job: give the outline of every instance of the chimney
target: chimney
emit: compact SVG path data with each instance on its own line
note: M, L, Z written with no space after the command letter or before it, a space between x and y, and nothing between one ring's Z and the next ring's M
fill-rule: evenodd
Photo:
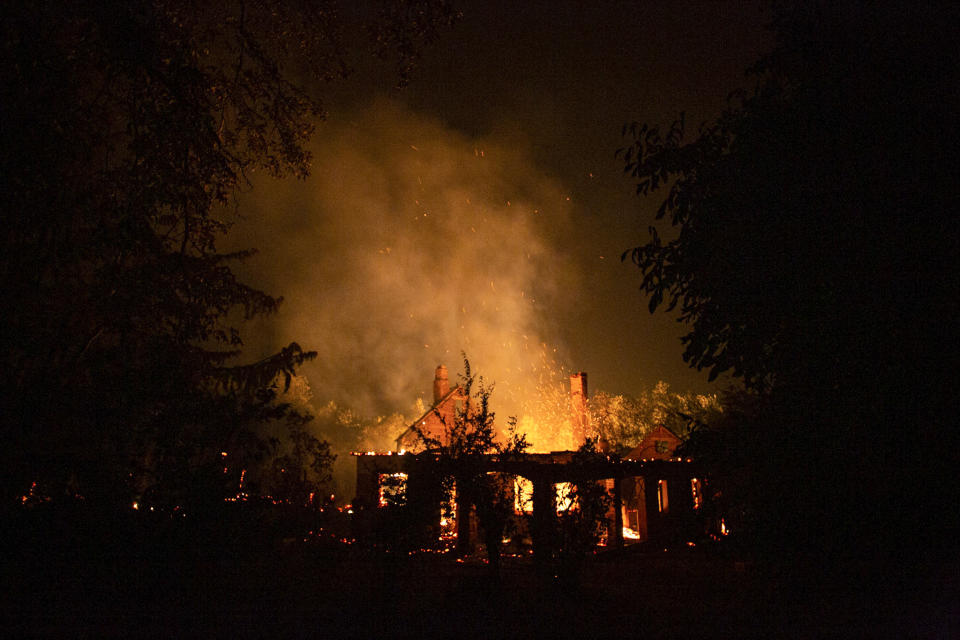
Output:
M589 432L589 420L587 410L588 389L587 388L587 372L579 372L570 376L571 402L571 414L574 440L575 446L579 447L585 440Z
M438 403L450 390L448 376L448 372L446 366L440 365L436 368L433 386L434 398L434 404Z

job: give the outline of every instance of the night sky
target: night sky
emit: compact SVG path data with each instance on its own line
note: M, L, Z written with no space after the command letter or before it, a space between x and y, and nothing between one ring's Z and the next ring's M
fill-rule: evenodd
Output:
M601 10L580 2L487 2L459 2L464 18L427 51L410 86L398 92L391 70L359 64L353 77L326 89L329 118L316 129L312 175L306 180L277 182L258 176L240 202L241 220L229 241L235 247L257 247L261 253L237 270L250 282L286 299L280 314L247 325L248 356L270 353L293 339L320 354L305 370L317 404L335 400L369 414L409 411L418 395L429 399L433 368L440 362L459 372L463 350L479 373L496 384L493 408L509 414L521 412L524 400L545 379L562 380L568 371L588 371L591 391L636 394L663 379L676 391L718 391L681 360L683 327L665 312L651 316L639 288L639 271L619 255L645 240L659 198L639 199L615 156L623 124L634 120L666 124L684 110L690 132L721 110L730 91L750 83L744 72L770 42L761 2L603 3Z

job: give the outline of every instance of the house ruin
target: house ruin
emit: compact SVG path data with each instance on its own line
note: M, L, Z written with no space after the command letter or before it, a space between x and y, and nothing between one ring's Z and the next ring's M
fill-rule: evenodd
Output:
M657 543L689 539L703 532L703 474L698 464L689 458L681 459L674 454L681 439L664 427L658 426L636 447L623 457L603 451L587 464L573 464L575 451L526 454L519 459L502 460L490 455L482 462L487 472L507 474L514 478L515 516L526 519L534 553L550 552L550 532L563 506L557 502L565 483L602 483L612 499L607 518L606 545L615 547L646 541ZM417 430L433 438L442 439L445 425L451 424L466 400L461 386L450 387L446 367L438 366L435 372L433 406L413 423L396 439L397 451L357 453L357 495L353 508L360 512L385 508L399 495L415 499L418 493L431 491L421 470L428 466L430 454L419 450ZM590 433L586 372L570 376L571 421L577 442L583 442ZM457 522L458 547L463 549L472 542L461 538L470 535L471 527L464 522ZM456 513L463 519L469 517L469 506L457 505ZM439 528L440 508L437 504L435 519Z

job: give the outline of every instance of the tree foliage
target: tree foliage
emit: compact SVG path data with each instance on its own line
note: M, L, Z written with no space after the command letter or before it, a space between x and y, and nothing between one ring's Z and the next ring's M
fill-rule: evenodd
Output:
M618 449L628 449L637 445L657 426L663 425L682 438L695 426L709 424L717 420L723 410L717 394L676 393L671 391L668 383L660 381L651 389L645 390L637 396L623 395L611 395L602 391L595 394L589 399L588 406L591 427L595 437Z
M608 514L613 502L613 496L608 492L604 480L596 481L588 471L591 467L607 462L607 456L597 450L598 438L587 438L576 451L567 467L567 472L576 480L564 484L558 493L557 534L557 550L560 562L559 575L567 587L579 587L581 566L587 554L593 552L603 537L607 534Z
M377 416L366 416L349 407L335 402L331 400L314 410L315 419L309 425L310 432L317 437L329 443L331 449L336 455L332 470L333 475L331 489L336 495L348 500L355 495L356 473L356 463L350 453L360 451L392 451L396 445L396 437L406 429L410 421L403 415L399 413ZM422 415L423 411L417 413L414 409L414 415Z
M639 267L651 310L675 310L690 329L683 339L685 361L716 376L724 371L743 381L753 396L735 428L740 435L723 438L723 450L752 488L741 504L783 553L819 546L872 551L885 531L912 529L908 522L945 499L943 445L957 442L944 401L955 364L954 339L944 330L956 315L957 267L956 183L945 167L956 165L956 138L957 53L951 34L957 23L957 10L929 2L917 7L859 2L784 2L774 5L775 48L751 69L754 90L733 92L727 109L688 138L683 115L666 128L635 124L624 127L630 142L620 153L640 195L663 193L648 242L623 254ZM923 482L933 491L921 500L904 492L913 482ZM956 461L956 447L950 444L946 458ZM792 513L804 513L804 527Z
M476 377L471 370L469 362L464 355L464 373L459 377L465 400L455 412L453 424L447 424L445 418L437 413L443 424L443 433L435 437L415 427L418 437L424 446L426 457L436 458L436 478L442 483L449 500L456 496L457 518L469 517L469 509L475 508L479 526L483 531L488 559L493 576L498 578L501 541L511 521L514 507L513 490L513 477L488 471L487 460L492 457L501 460L520 460L528 447L525 436L517 432L512 419L506 440L498 437L494 424L495 415L488 406L493 387L485 385L483 377ZM458 542L470 529L458 522Z
M79 485L87 498L99 492L125 500L122 478L158 476L143 467L180 461L196 469L215 459L222 442L238 438L249 417L268 406L265 389L278 373L289 379L298 364L316 355L294 344L252 365L227 366L242 346L239 321L276 310L281 300L239 281L230 266L253 252L221 253L217 242L230 227L232 198L255 170L278 176L304 176L310 167L305 144L323 114L322 83L343 76L350 68L336 3L282 2L271 0L207 3L173 0L79 3L11 1L0 8L0 89L4 115L0 120L0 275L5 307L0 335L0 409L4 446L4 501L39 479L53 495ZM456 16L444 2L394 2L377 51L394 50L408 76L417 48Z

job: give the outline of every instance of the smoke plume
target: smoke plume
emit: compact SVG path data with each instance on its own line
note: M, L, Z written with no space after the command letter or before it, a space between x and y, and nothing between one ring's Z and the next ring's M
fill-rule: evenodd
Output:
M571 233L571 205L562 184L537 169L525 144L504 136L470 137L383 99L363 111L334 117L317 129L312 175L305 181L257 179L239 203L242 217L229 241L235 246L255 246L261 253L238 268L245 280L285 299L279 315L251 322L244 333L250 356L269 352L294 339L320 356L305 368L316 402L336 401L371 415L410 411L418 396L430 401L433 369L445 363L452 372L462 370L461 352L465 352L474 370L496 385L491 404L502 418L521 411L524 400L548 377L557 378L563 356L554 320L576 301L579 280L574 261L566 258L554 239Z

